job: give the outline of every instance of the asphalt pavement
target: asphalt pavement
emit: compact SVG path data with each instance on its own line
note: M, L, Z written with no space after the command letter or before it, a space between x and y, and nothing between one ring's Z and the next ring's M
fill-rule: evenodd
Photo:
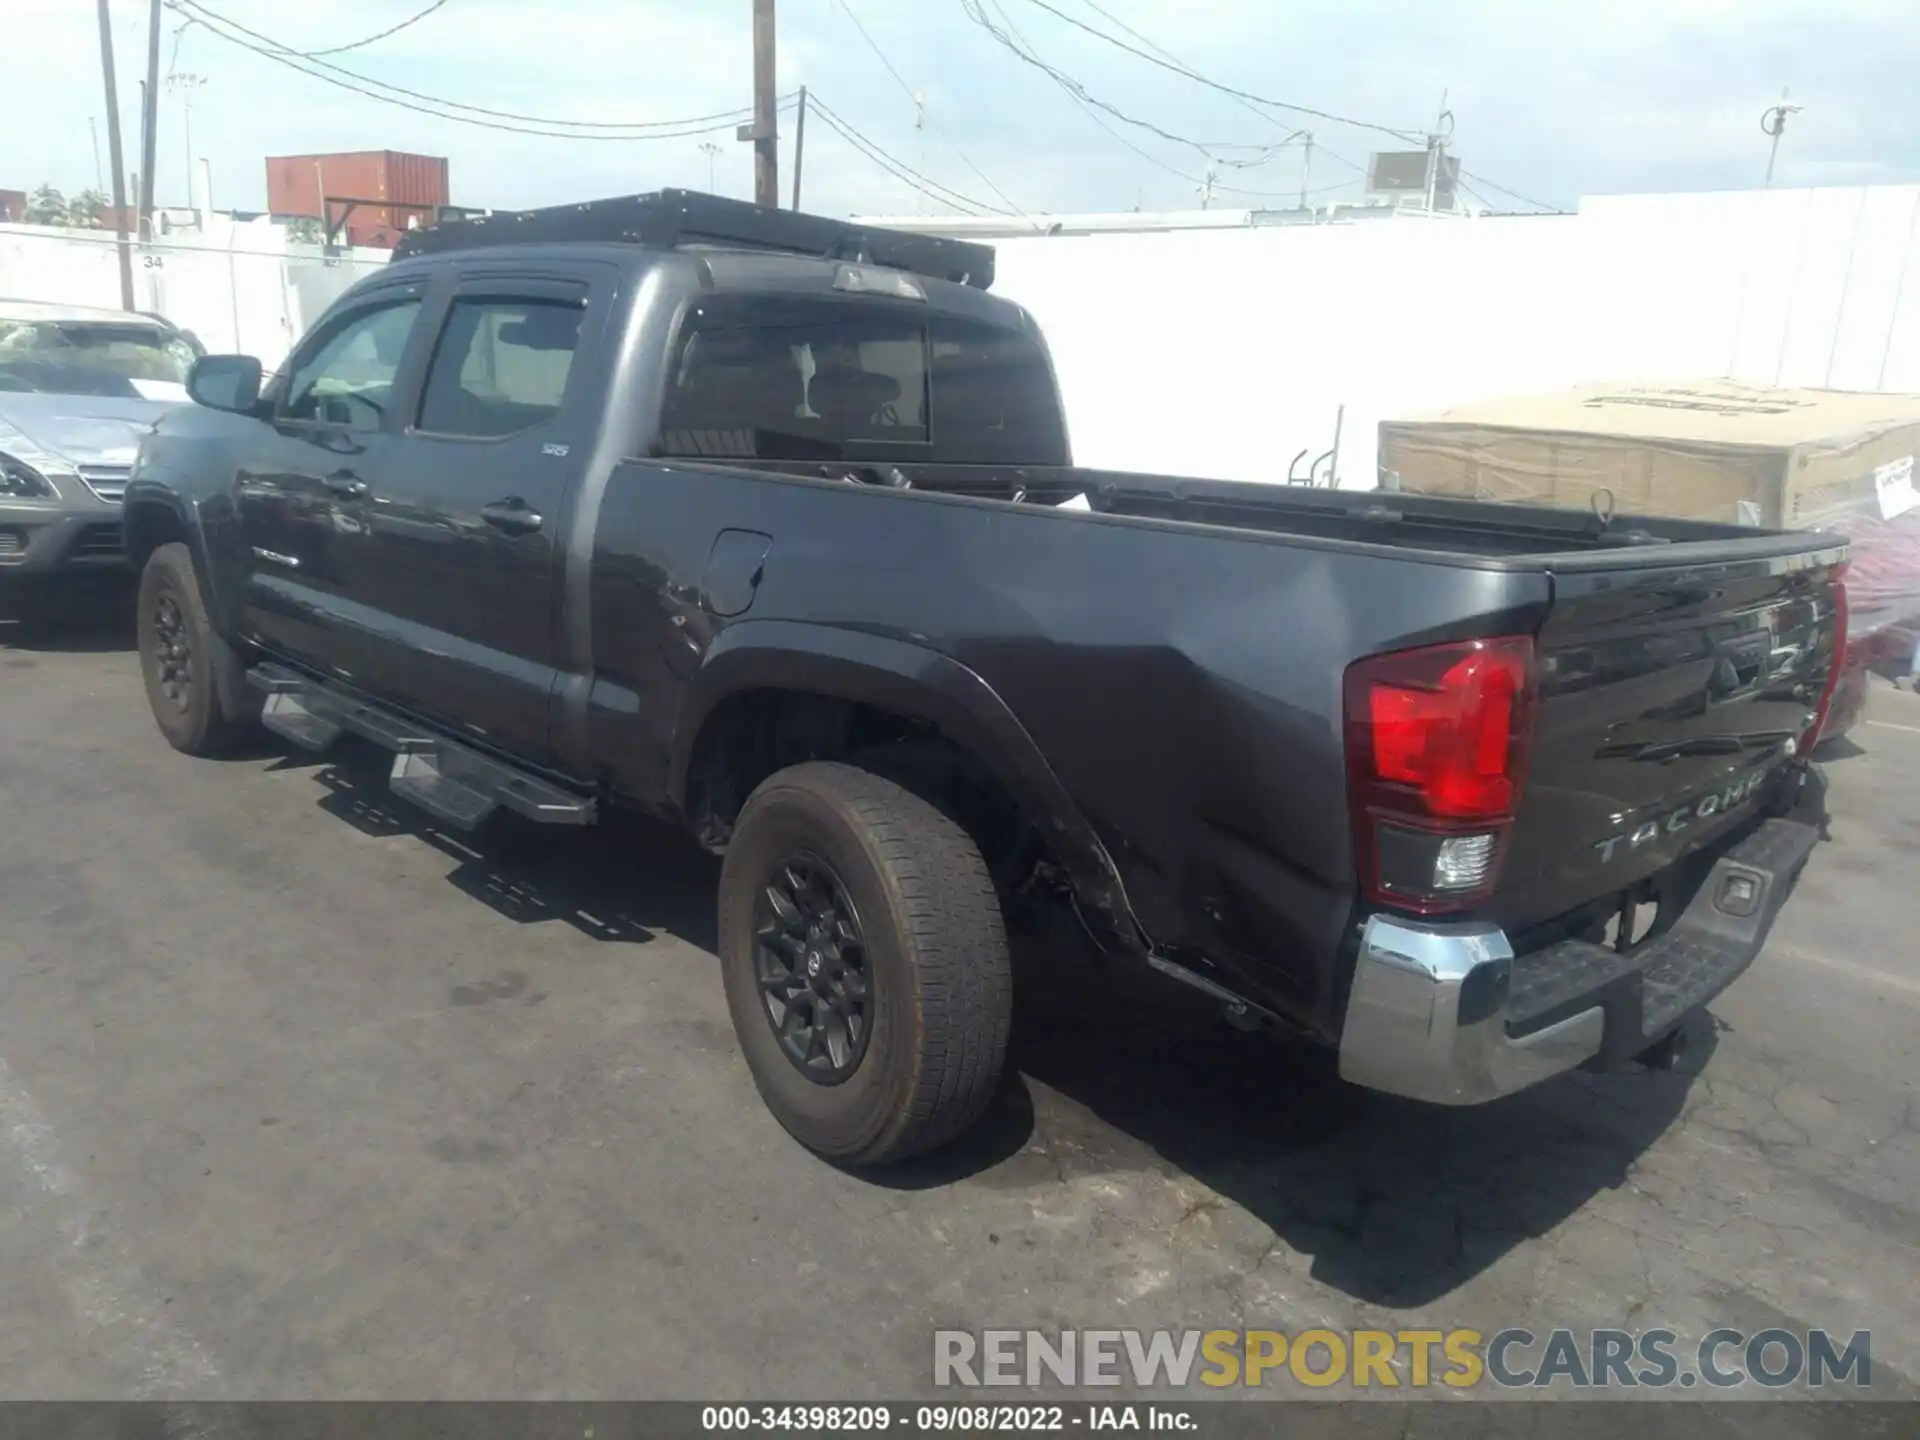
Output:
M385 795L378 755L292 756L268 742L238 761L196 762L169 751L149 718L119 600L39 637L0 624L0 1295L0 1397L882 1397L927 1390L935 1328L1639 1327L1872 1330L1876 1387L1911 1394L1920 1369L1920 1046L1920 698L1878 688L1866 724L1829 764L1836 821L1760 962L1720 1001L1679 1073L1568 1077L1478 1111L1439 1111L1347 1089L1297 1048L1227 1029L1179 996L1115 986L1075 952L1032 945L1020 957L1015 1067L989 1120L964 1147L880 1182L841 1173L797 1149L762 1108L734 1046L712 948L715 863L672 834L633 821L557 835L508 822L458 838Z

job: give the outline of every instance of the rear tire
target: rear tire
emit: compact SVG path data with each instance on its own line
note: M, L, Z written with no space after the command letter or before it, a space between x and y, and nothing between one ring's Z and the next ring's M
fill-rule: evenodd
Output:
M231 752L252 728L245 715L237 719L224 712L220 698L220 668L230 666L229 686L237 682L238 661L212 626L204 606L189 549L179 542L156 547L142 569L137 600L137 641L145 689L158 727L176 751L206 758Z
M1012 1010L1011 966L998 898L977 846L951 818L892 781L839 763L811 762L778 772L754 791L739 816L724 862L719 894L719 947L729 1008L747 1064L769 1110L798 1141L824 1157L850 1166L881 1166L943 1145L973 1125L991 1100L1004 1064Z

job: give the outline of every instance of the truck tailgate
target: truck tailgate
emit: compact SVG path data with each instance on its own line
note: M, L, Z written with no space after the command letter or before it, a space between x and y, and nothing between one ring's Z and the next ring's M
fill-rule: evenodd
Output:
M1544 921L1626 892L1702 847L1752 822L1769 776L1803 745L1826 688L1844 630L1843 551L1810 548L1802 554L1710 565L1569 566L1553 574L1553 602L1536 642L1538 704L1529 768L1501 881L1489 909L1509 930Z

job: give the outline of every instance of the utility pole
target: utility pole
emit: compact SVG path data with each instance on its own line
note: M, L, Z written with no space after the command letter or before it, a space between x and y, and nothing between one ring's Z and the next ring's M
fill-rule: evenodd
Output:
M126 196L109 5L109 0L97 0L110 161L112 174L121 300L123 310L132 311L134 307L132 269L126 222Z
M142 126L141 181L139 202L141 230L144 238L151 239L155 176L157 165L157 125L159 100L162 0L151 0L148 30L148 60L142 100Z
M1773 179L1775 166L1781 138L1789 115L1800 111L1803 107L1788 103L1789 90L1783 86L1780 102L1763 113L1761 124L1762 131L1772 138L1764 185L1770 189Z
M1308 187L1314 140L1312 130L1304 131L1304 141L1299 208L1303 210L1307 208L1309 191Z
M804 153L804 134L808 104L808 89L803 85L799 88L792 190L792 208L797 211L800 207L803 157Z
M776 29L775 0L753 0L753 57L754 117L749 131L740 136L754 143L754 196L756 204L772 208L778 207L778 145L776 79Z

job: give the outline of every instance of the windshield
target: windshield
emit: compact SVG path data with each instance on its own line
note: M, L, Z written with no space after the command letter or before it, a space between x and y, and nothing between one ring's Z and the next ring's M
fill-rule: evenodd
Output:
M105 321L22 321L0 318L0 391L77 394L121 398L164 398L184 383L197 353L193 344L176 332L148 323Z

